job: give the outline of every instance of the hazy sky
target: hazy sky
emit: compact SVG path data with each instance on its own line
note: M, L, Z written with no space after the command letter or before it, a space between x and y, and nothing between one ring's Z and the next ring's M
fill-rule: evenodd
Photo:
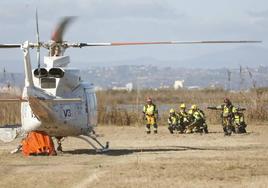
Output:
M48 0L44 1L32 0L0 0L0 43L21 43L26 40L35 41L35 9L38 8L40 33L42 42L50 38L53 28L61 17L66 16L76 16L78 17L68 30L65 36L65 40L72 42L105 42L175 40L243 40L247 39L252 40L261 40L265 41L260 46L268 49L268 44L264 43L268 40L268 0L198 0L79 0ZM69 49L66 54L71 54L71 58L73 62L72 66L85 67L92 65L92 62L104 62L110 60L117 61L115 60L135 59L143 57L151 57L160 60L180 60L187 59L219 51L223 51L228 49L237 48L242 45L229 44L231 45L206 45L184 46L149 46L115 47L106 47L75 49ZM10 71L21 72L23 67L22 64L22 52L18 49L6 50L0 49L0 68L5 65ZM35 61L35 51L32 51L33 61ZM18 66L14 66L17 62Z

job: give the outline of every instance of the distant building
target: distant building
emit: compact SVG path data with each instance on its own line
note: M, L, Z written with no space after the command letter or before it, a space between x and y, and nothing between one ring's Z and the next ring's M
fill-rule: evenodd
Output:
M191 90L198 90L202 88L199 86L189 86L188 89Z
M183 88L184 87L183 83L184 85L184 80L176 80L174 83L174 89L177 90L180 88Z
M133 83L130 83L126 84L126 88L128 92L129 90L129 92L133 90Z
M105 90L100 86L96 86L94 87L95 91L100 91Z
M161 89L169 89L171 87L167 85L162 85L158 88Z
M125 90L129 92L131 92L133 89L133 83L129 83L124 86L126 87L121 87L115 86L111 89L113 90Z

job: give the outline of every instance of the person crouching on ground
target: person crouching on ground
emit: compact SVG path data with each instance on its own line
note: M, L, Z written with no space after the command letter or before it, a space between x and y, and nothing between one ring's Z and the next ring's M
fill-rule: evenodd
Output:
M175 133L174 132L174 130L178 130L179 129L178 125L179 121L179 118L175 112L175 111L174 109L170 109L168 120L168 128L171 134Z

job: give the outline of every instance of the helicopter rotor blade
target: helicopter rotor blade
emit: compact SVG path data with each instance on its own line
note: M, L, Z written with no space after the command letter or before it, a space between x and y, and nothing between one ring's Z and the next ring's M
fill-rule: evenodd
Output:
M0 44L0 48L21 48L21 44Z
M102 43L81 43L71 46L74 47L83 47L106 46L123 46L140 45L163 45L177 44L181 45L192 44L219 44L238 43L260 43L263 41L253 40L225 40L227 41L221 40L217 40L213 41L162 41L144 42L120 42Z
M57 26L56 29L53 33L51 37L51 40L56 41L54 42L59 43L63 42L63 35L68 25L73 21L75 17L64 17L61 21Z

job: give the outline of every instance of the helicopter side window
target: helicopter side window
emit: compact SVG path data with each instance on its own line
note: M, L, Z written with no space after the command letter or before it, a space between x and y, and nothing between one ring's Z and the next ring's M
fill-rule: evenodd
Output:
M56 88L56 78L42 78L41 81L41 88L48 89L52 88Z

